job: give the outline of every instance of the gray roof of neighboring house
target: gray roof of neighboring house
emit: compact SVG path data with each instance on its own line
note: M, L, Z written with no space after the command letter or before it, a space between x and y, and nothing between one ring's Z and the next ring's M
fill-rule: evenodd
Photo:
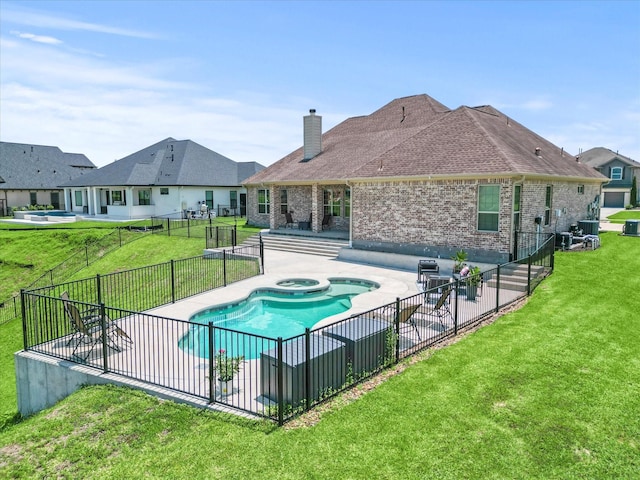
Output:
M640 163L637 162L628 157L622 155L609 149L602 147L596 147L583 152L580 156L580 160L581 162L597 168L602 166L616 159L620 160L623 163L627 164L632 167L640 168Z
M248 177L259 171L265 167L255 162L238 163L190 140L179 141L170 137L157 143L103 167L81 178L64 184L65 187L86 186L142 186L146 185L163 186L232 186L239 185Z
M0 189L11 190L53 190L58 189L60 184L73 179L87 174L97 167L84 155L62 152L58 147L5 142L0 142Z
M471 108L464 106L451 110L425 94L395 99L370 115L347 119L322 135L322 152L309 161L303 162L303 147L298 149L247 180L246 184L357 180L416 177L426 178L430 177L520 175L570 177L605 181L605 177L592 167L576 161L575 157L489 106ZM540 155L536 155L536 148L540 149Z

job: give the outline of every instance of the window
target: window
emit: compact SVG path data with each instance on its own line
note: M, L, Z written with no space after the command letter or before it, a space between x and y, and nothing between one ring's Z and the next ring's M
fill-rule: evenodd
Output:
M500 185L479 185L478 206L478 230L483 231L490 231L497 232L498 230L499 216L500 192Z
M237 208L237 191L230 191L230 208L235 209Z
M578 185L578 190L577 188L578 194L584 194L584 184L580 184L582 185Z
M55 209L60 209L60 203L59 192L51 192L50 195L50 203L53 207Z
M287 190L283 188L280 192L280 213L285 215L288 211L288 197Z
M169 188L163 187L161 188L160 189L160 195L168 195L169 193Z
M212 191L205 191L205 201L207 206L210 211L214 208L214 192Z
M75 193L75 202L76 206L83 206L83 196L82 192L83 191L77 190L73 193Z
M270 213L270 191L267 189L258 189L258 213L265 214Z
M623 178L623 168L621 167L612 167L610 172L610 176L611 180L622 180Z
M513 207L513 227L514 231L520 231L520 222L521 200L521 192L522 186L517 184L514 188Z
M30 205L37 205L37 192L30 192Z
M141 205L150 205L151 203L150 202L151 192L152 191L144 189L146 190L139 190L138 193L138 204Z
M111 192L111 196L113 205L119 205L124 204L123 202L123 198L122 191L120 190L115 190Z
M341 215L341 202L340 192L335 192L329 188L324 191L324 215L339 216Z
M549 226L551 222L551 215L552 193L552 185L547 185L546 189L545 202L544 225Z
M350 217L351 201L351 191L352 190L349 189L345 190L345 199L344 212L344 216L348 218Z

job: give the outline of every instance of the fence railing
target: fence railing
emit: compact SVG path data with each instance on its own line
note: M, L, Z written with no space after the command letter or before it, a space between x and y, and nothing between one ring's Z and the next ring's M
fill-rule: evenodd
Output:
M108 253L143 237L135 225L125 227L119 227L111 233L100 238L88 242L69 257L56 266L44 273L25 288L26 290L63 282L82 269L100 259ZM7 300L0 302L0 325L19 317L20 313L19 303L20 299L19 293Z
M383 370L401 359L442 342L526 296L553 270L554 243L551 237L532 255L478 274L477 282L467 277L328 324L322 324L290 338L270 338L227 328L217 321L182 321L142 312L162 302L172 301L212 288L213 283L198 284L194 279L216 278L219 285L260 269L253 250L213 252L213 257L186 260L118 274L122 280L112 280L106 276L22 292L24 348L153 384L282 423ZM89 326L83 332L73 320L59 295L66 290L78 312L93 312L87 315ZM219 381L221 363L233 357L242 357L240 369L230 382ZM149 274L160 280L157 294L144 288ZM191 263L213 262L221 256L226 274L217 267L195 266Z

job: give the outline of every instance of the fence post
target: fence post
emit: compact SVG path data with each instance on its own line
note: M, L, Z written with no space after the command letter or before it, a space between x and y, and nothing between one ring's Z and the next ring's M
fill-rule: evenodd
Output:
M106 327L107 320L105 308L105 304L100 302L100 311L101 323L102 335L103 357L103 373L108 373L109 370L108 365L108 352L107 350L108 346L107 331L107 325Z
M283 425L284 415L284 396L283 373L283 341L282 337L278 337L277 342L277 387L278 409L278 423L281 427Z
M88 251L88 245L89 244L85 243L85 252L86 266L90 265L89 264Z
M122 247L122 237L121 232L122 234L122 228L120 227L118 227L119 242L119 246Z
M222 251L223 261L223 284L226 288L227 284L227 265L226 254L226 250L223 249Z
M215 403L215 380L214 347L214 330L213 323L211 320L208 324L208 336L209 358L209 388L210 392L209 397L209 403Z
M459 290L460 284L460 279L458 278L456 279L455 280L455 299L454 322L454 336L456 336L458 332L458 328L459 318L458 319L459 311L459 302L460 294Z
M261 234L259 234L259 251L261 267L261 273L264 274L264 247L263 240Z
M187 230L188 234L187 237L190 238L190 220L188 217L187 222Z
M220 239L219 230L219 226L216 226L215 229L216 234L215 237L215 248L219 248L219 244L220 242L219 237Z
M237 244L237 227L234 226L233 230L232 231L232 246L234 246L234 248Z
M99 304L103 303L102 300L101 285L100 274L96 274L96 281L97 299L97 303Z
M170 218L167 218L167 236L170 236Z
M305 410L309 410L311 407L311 347L310 332L310 328L305 328L305 400Z
M529 255L527 261L528 268L527 273L527 296L531 296L531 273L532 259L532 255Z
M171 286L171 303L175 303L176 299L175 296L175 270L174 261L172 258L170 261L170 266Z
M25 290L24 288L20 290L21 302L22 323L23 337L23 348L26 352L29 348L27 337L27 328L26 324L27 320L26 314L25 295Z
M398 296L396 299L394 324L395 326L396 345L395 358L395 363L398 363L400 358L400 299Z
M500 280L500 275L501 269L500 265L497 266L496 279L496 305L495 312L497 313L499 310L500 305L499 294L501 285Z

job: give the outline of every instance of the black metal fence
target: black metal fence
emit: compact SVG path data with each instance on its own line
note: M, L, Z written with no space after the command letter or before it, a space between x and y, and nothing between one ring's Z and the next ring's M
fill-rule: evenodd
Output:
M94 367L104 372L112 372L276 421L280 424L406 357L456 335L459 331L476 324L508 305L528 295L553 269L554 242L551 236L530 256L469 277L451 282L330 324L323 325L291 338L270 338L221 327L212 322L182 321L141 312L147 309L259 273L261 251L250 250L214 252L212 257L199 257L126 272L22 292L24 348ZM84 318L93 318L86 332L78 328L60 296L66 290L77 312L94 312ZM219 379L223 366L234 359L240 362L239 370L228 383ZM153 277L154 291L144 288Z
M25 288L29 290L62 282L89 265L100 259L105 255L114 250L143 237L140 232L144 227L137 224L126 227L119 227L112 232L100 238L88 241L71 256L53 268L46 272ZM17 294L5 301L0 301L0 325L20 316L20 296Z

